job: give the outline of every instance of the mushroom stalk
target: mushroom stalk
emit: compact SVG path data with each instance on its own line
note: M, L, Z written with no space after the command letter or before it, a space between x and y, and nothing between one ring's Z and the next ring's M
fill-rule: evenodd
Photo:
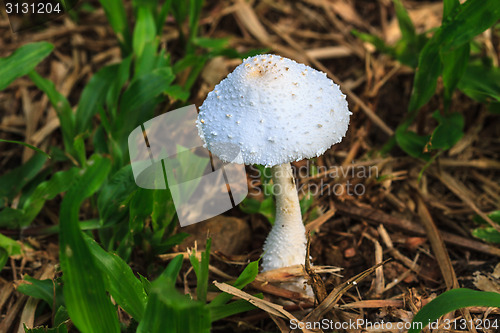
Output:
M298 195L293 174L290 163L284 163L284 164L273 166L271 170L274 185L273 190L276 201L276 214L275 223L265 242L262 267L264 271L296 265L305 264L306 249L307 241L299 203Z

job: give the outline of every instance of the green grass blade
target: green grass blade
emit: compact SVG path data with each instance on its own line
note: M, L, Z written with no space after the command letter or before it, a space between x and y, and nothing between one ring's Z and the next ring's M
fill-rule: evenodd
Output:
M127 142L126 137L134 128L153 117L155 107L161 98L160 96L169 86L175 77L170 68L160 68L142 76L132 82L122 96L120 100L120 104L119 113L117 118L113 125L113 137L120 143Z
M60 122L65 148L67 152L71 153L73 152L74 126L74 115L70 104L64 96L58 92L53 83L49 80L42 77L35 71L31 71L29 74L30 79L35 83L35 85L47 95L52 105L56 111Z
M133 236L141 233L144 228L145 219L151 215L153 208L153 195L154 191L147 189L139 188L135 193L131 199L129 205L130 216L129 221L129 231Z
M129 87L124 93L120 101L120 111L125 117L130 116L129 114L146 104L164 91L175 78L175 77L170 68L160 68L133 81Z
M25 146L37 152L46 155L50 160L51 156L50 155L38 148L34 146L27 143L21 141L9 140L0 139L0 142L2 142L18 144Z
M492 212L487 215L492 221L500 225L500 210L497 210ZM474 222L483 225L489 225L489 223L480 216L479 215L475 215L473 219Z
M464 44L469 42L473 38L487 29L500 19L500 6L498 0L468 0L461 6L458 12L449 23L442 26L442 34L440 37L443 42L442 46L444 53L459 47Z
M491 227L480 227L482 228L477 228L471 231L473 236L483 240L484 241L497 244L500 244L500 234L495 228Z
M139 333L161 333L165 332L180 333L206 333L210 332L210 314L208 308L201 302L192 300L186 295L181 295L175 288L175 282L183 261L182 255L179 255L171 261L165 270L156 281L151 284L148 302L144 318L139 324L137 331Z
M16 241L5 236L1 234L0 235L0 271L2 270L6 263L8 258L12 255L17 255L21 254L21 248L20 244L16 242Z
M406 10L400 0L392 0L395 6L395 10L399 25L402 35L403 39L408 40L412 40L416 37L415 28Z
M415 316L412 323L412 328L407 333L417 333L431 322L448 313L463 308L473 306L500 307L500 294L493 292L476 291L470 289L463 288L459 289L452 289L440 295L422 308ZM421 323L421 329L417 329L415 323Z
M211 246L211 238L208 238L206 242L206 250L201 253L201 261L200 263L196 257L196 253L194 251L189 258L195 272L197 279L197 299L205 304L206 298L208 285L209 263L210 250Z
M121 204L138 188L134 180L132 172L131 165L126 165L115 173L102 188L99 194L97 202L100 217L104 225L111 224L121 220L128 214L128 208Z
M49 279L42 280L38 280L25 274L23 281L29 282L27 283L22 283L17 287L17 291L34 298L44 300L52 309L54 298L54 281Z
M104 10L109 21L111 26L116 34L121 46L124 57L131 53L131 35L124 6L124 2L121 0L99 0Z
M18 222L20 227L25 227L31 224L43 207L47 200L51 200L60 193L66 192L69 189L78 173L79 169L75 167L68 170L58 172L53 175L50 180L40 183L35 189L22 206L23 217Z
M105 280L84 239L80 229L78 217L80 207L84 200L98 190L106 178L111 166L110 161L95 154L89 161L88 166L83 172L81 176L66 194L61 205L60 218L60 261L63 274L64 287L63 288L65 301L70 317L77 328L82 332L111 333L120 331L117 314L105 289Z
M39 154L35 154L25 163L21 166L8 172L0 177L0 199L5 199L9 200L18 194L21 189L39 173L47 159L46 155Z
M411 156L417 158L421 158L425 160L430 160L431 155L423 150L429 141L430 136L421 136L416 133L412 131L407 131L402 127L398 127L395 134L395 137L398 144L403 150Z
M250 311L256 309L256 307L245 300L236 300L236 301L226 304L220 306L210 307L211 321L213 322L233 315L244 312Z
M167 266L167 267L158 279L160 279L165 283L172 285L170 286L175 286L175 282L178 275L182 266L183 260L183 256L181 255L177 255Z
M176 213L175 207L170 190L168 188L165 190L155 190L153 196L153 210L151 215L152 225L155 237L161 240L166 230L172 223Z
M488 103L492 101L500 102L500 69L497 67L491 67L480 64L470 64L466 69L464 74L461 80L458 84L458 88L468 96L473 99L484 103Z
M133 47L134 53L137 58L141 58L145 45L155 40L156 36L156 26L153 15L151 11L148 7L139 7L138 12L137 22L134 29L133 36Z
M445 110L448 110L451 102L452 95L460 80L464 74L468 64L470 52L470 44L468 43L457 48L452 51L440 54L443 67L442 77L443 79L445 103Z
M431 40L426 44L421 53L419 58L418 69L415 76L412 94L409 105L409 110L413 119L416 114L415 112L426 103L427 103L434 93L437 85L437 79L441 73L443 66L439 54L447 55L469 42L474 37L488 28L500 19L500 7L497 0L469 0L459 7L454 17L448 17L445 22L435 33ZM457 66L463 65L466 57L466 50L464 49L459 51L459 55L456 60ZM447 74L447 80L449 85L455 82L457 76L461 76L463 72L456 75ZM452 71L456 66L448 67L447 72Z
M439 111L435 111L433 117L440 123L433 132L430 143L431 143L430 148L433 149L448 149L455 145L464 135L463 131L465 122L463 116L459 113L451 113L445 116L441 115Z
M172 0L165 0L157 17L156 21L157 31L157 35L159 35L162 33L164 24L166 19L170 12L172 3Z
M198 33L198 26L202 9L204 1L205 0L190 0L189 3L189 24L190 32L189 30L190 36L190 44L197 35Z
M443 0L443 14L442 23L445 23L445 21L453 16L459 10L460 4L459 0Z
M142 320L146 306L147 300L146 294L139 279L136 278L128 264L115 254L108 253L104 250L91 238L85 235L85 240L101 271L107 278L106 288L117 303L119 305L138 322Z
M117 64L102 68L95 74L92 77L83 90L76 113L75 125L76 129L76 133L81 133L89 129L92 117L98 112L98 109L104 105L105 99L109 89L115 81L121 65Z
M57 327L53 328L43 327L38 327L30 329L25 326L27 325L23 324L23 325L25 333L68 333L67 329L66 324L62 323Z
M410 100L408 110L413 113L419 109L430 100L430 98L434 95L437 85L437 80L441 73L442 67L441 60L439 56L440 46L435 40L431 39L425 46L422 51L419 58L418 68L415 75L412 94Z
M5 89L11 82L17 78L25 75L32 71L39 63L51 53L54 47L53 45L47 42L38 42L36 43L31 43L20 47L9 56L5 58L0 58L0 90Z
M258 268L259 261L258 260L249 263L237 279L233 285L235 288L241 289L251 282L255 280L255 279L258 274L259 266ZM213 307L221 306L225 304L230 301L233 296L229 294L225 293L221 293L221 294L214 298L208 306Z

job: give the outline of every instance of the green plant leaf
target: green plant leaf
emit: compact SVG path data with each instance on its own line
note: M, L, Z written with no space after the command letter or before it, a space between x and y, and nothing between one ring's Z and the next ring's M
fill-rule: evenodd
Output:
M189 26L190 32L189 37L190 41L193 41L196 37L198 33L198 26L202 9L204 1L205 0L189 0ZM189 49L188 52L189 54Z
M4 90L12 81L19 77L26 75L30 72L45 58L51 53L54 47L53 45L47 42L37 42L24 45L20 47L9 56L5 58L0 58L0 90Z
M466 69L462 78L458 84L458 88L471 98L477 101L485 103L491 102L493 101L500 102L500 69L497 67L491 67L480 64L470 64Z
M121 64L117 64L104 67L94 74L83 90L81 95L76 113L75 125L77 134L90 129L91 118L98 112L99 108L103 106L107 94L110 88L116 80L122 66L122 64L127 64L125 61ZM131 65L129 61L127 65Z
M174 219L176 212L175 206L173 202L171 194L168 188L165 190L155 190L153 196L153 210L151 215L152 221L152 225L155 236L161 239L163 236L166 228L170 226Z
M46 155L39 154L35 154L25 163L21 166L8 172L0 177L0 184L3 184L0 187L0 198L6 198L8 201L18 194L21 189L39 173L47 159Z
M188 202L192 195L196 190L198 185L201 180L200 175L204 175L203 174L210 162L209 158L196 155L195 153L180 145L176 145L176 156L171 156L163 160L165 167L165 169L168 174L167 178L168 178L169 185L181 184L188 181L192 181L190 187L182 187L180 191L170 192L175 199L174 202Z
M69 320L69 316L67 310L65 306L59 306L56 311L55 315L54 316L54 326L59 326L61 325L68 320Z
M175 78L171 68L165 67L153 71L138 78L131 83L120 99L120 112L114 124L113 131L116 135L115 139L119 140L130 133L136 127L152 117L156 103L156 97L164 92Z
M139 279L136 278L128 264L115 254L108 253L104 250L91 238L85 235L85 240L101 271L106 278L106 288L117 303L119 305L138 322L142 320L146 306L147 300L146 294Z
M97 202L100 217L105 225L113 224L123 219L128 213L128 206L123 205L127 198L138 188L134 180L131 165L126 165L116 172L107 182L102 188L99 194Z
M194 251L190 256L190 261L197 278L197 299L203 303L206 303L206 298L208 285L209 263L210 252L211 244L211 238L208 238L206 242L206 250L201 253L201 262L199 262L196 256L196 254Z
M443 23L447 22L445 21L451 18L457 13L460 8L460 1L458 0L443 0L443 12L442 23Z
M53 281L49 279L42 280L38 280L27 275L25 275L23 281L29 283L21 283L17 288L18 291L24 294L37 299L41 299L47 303L51 308L53 307L55 286Z
M162 241L157 242L159 243L152 244L153 249L153 253L156 255L163 254L170 250L173 246L177 245L183 242L189 235L188 233L180 232L168 237L166 240Z
M222 49L228 46L229 42L229 39L225 38L216 38L198 37L193 40L193 44L203 48L210 49Z
M236 301L226 304L218 306L211 307L210 310L211 320L212 322L231 316L236 314L250 311L256 309L256 307L245 300L236 300Z
M309 192L305 194L302 198L299 203L302 215L305 215L311 206L314 201L314 197L310 191Z
M150 8L141 5L138 9L138 13L137 20L133 35L133 49L136 57L140 58L143 52L145 44L152 42L156 39L156 26L154 18Z
M17 229L21 227L24 223L25 219L25 213L23 210L19 209L14 209L9 207L5 207L4 209L0 211L0 226L3 227L11 229Z
M492 213L488 214L488 217L494 222L500 225L500 210L496 210L498 211L493 211ZM473 219L473 221L479 224L485 225L489 225L490 224L481 217L482 216L476 215L475 215Z
M355 29L354 29L350 31L352 34L363 41L367 42L373 45L380 52L388 54L394 56L394 52L393 48L387 45L383 39L377 36L361 32Z
M495 228L491 227L483 227L481 228L477 228L473 230L472 231L472 235L484 241L492 243L500 244L500 234Z
M139 233L143 230L144 226L144 220L151 215L153 208L153 195L154 191L149 189L138 188L135 193L131 199L129 207L130 209L129 230L132 235Z
M109 21L111 26L116 34L121 46L123 52L126 57L130 53L132 49L131 44L131 36L125 9L124 4L121 0L99 0L104 10Z
M439 124L434 131L431 137L430 142L430 149L448 149L455 145L464 135L463 128L464 130L464 120L463 116L459 113L453 113L445 116L441 115L439 111L434 111L433 117L438 120Z
M30 79L34 82L36 86L46 94L57 113L60 123L63 136L63 140L66 151L72 154L73 150L73 140L75 136L74 129L74 115L70 104L66 98L62 94L57 91L53 82L40 76L35 70L28 73Z
M179 85L173 84L168 87L164 92L171 97L171 98L180 100L183 102L187 101L190 95L190 92Z
M172 0L165 0L158 15L157 16L156 24L157 30L157 35L161 35L165 21L169 14L171 8L172 2Z
M6 263L9 257L13 255L17 255L21 254L21 248L20 244L16 242L16 241L5 236L1 234L0 235L0 271L2 270Z
M458 8L461 8L451 20L446 20L445 24L441 27L442 33L439 37L440 41L442 41L441 47L444 53L457 48L470 41L476 36L492 26L496 22L500 19L500 7L497 0L468 0Z
M411 156L422 159L427 160L430 158L430 154L424 152L426 146L429 141L430 136L421 136L411 131L407 131L398 128L395 135L398 145L407 153Z
M241 202L239 206L242 211L248 214L252 214L257 213L261 214L267 218L271 225L274 225L275 217L275 204L274 200L272 196L269 196L261 202L255 199L248 197ZM271 193L273 192L268 192L264 191L264 193ZM271 188L272 188L272 184L269 184Z
M418 68L414 80L413 90L409 105L409 111L415 116L414 112L423 106L433 95L436 89L437 79L441 73L442 67L442 63L439 54L448 55L470 41L474 37L488 28L494 23L500 19L500 7L497 0L469 0L459 7L455 16L447 18L444 24L437 30L431 39L425 46L422 51L419 58ZM465 56L465 49L461 49L454 62L458 65L451 65L452 68L458 66L463 63ZM451 86L456 80L456 75L447 74L447 84Z
M18 144L25 146L37 152L46 155L50 160L51 156L50 155L38 148L34 146L27 143L21 141L9 140L0 139L0 142L2 142Z
M35 218L43 207L47 200L51 200L60 193L66 192L69 189L73 182L77 177L79 169L75 167L65 171L56 172L50 179L39 184L24 203L22 207L22 217L17 220L17 227L27 227Z
M191 300L189 296L180 294L174 287L168 284L160 284L161 279L152 283L151 290L145 317L140 323L137 332L140 333L150 332L155 333L167 332L178 333L210 333L210 314L208 309L202 302Z
M30 329L26 327L25 323L23 325L25 333L68 333L66 324L63 323L58 326L54 328L50 328L43 326L38 327Z
M105 280L93 257L91 252L83 237L78 221L79 209L84 200L98 190L108 175L111 165L110 160L94 155L89 161L81 176L66 194L61 204L60 219L60 261L63 274L64 287L63 287L65 303L72 321L81 332L96 332L111 333L120 331L117 314L105 289Z
M139 324L137 331L139 333L159 333L163 332L182 333L208 333L210 330L210 316L208 308L201 302L192 300L186 295L181 295L175 288L175 281L182 265L183 259L183 255L178 255L169 264L163 273L151 285L145 315Z
M171 7L172 13L173 17L174 16L175 20L179 26L183 24L186 19L188 15L189 8L190 2L188 1L172 1Z
M437 84L437 80L441 73L442 65L439 55L439 44L434 37L424 46L420 54L418 65L413 84L413 89L408 108L410 112L416 111L428 102L435 92Z
M142 54L135 59L134 76L134 80L142 76L150 73L156 69L161 68L160 64L163 60L164 55L158 53L158 46L157 40L153 40L143 44Z
M445 292L437 297L426 305L417 313L413 319L411 328L407 333L417 333L431 322L435 321L439 317L452 311L467 307L474 306L496 307L500 307L500 294L493 292L477 291L464 288L459 289L453 289ZM417 328L416 322L422 324L421 328Z
M415 28L410 18L409 17L407 12L400 0L393 0L395 7L396 16L398 20L399 26L404 40L412 40L416 38Z
M259 260L249 263L234 283L233 286L239 289L243 288L250 283L253 282L258 274L259 266ZM225 304L230 301L233 296L229 294L225 293L221 293L210 302L209 307L216 307L221 306Z
M451 101L452 95L458 83L462 77L465 72L469 59L470 49L470 45L471 44L467 43L451 51L447 52L441 52L440 55L443 66L443 70L442 75L444 88L445 106L445 110L449 110L449 105Z

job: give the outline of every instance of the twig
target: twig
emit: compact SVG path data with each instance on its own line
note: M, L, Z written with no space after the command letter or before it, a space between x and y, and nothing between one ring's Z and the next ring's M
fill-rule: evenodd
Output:
M420 235L426 235L423 227L409 220L392 216L385 213L379 210L374 209L370 206L365 204L359 204L355 206L351 204L336 202L335 207L339 213L341 213L362 219L372 223L388 225L400 229ZM457 245L463 248L484 253L495 256L500 257L500 249L496 247L485 244L481 242L470 239L445 232L441 232L443 239L446 243Z
M222 291L245 300L268 313L274 315L278 317L283 318L294 321L298 323L300 321L290 313L288 311L284 310L283 306L277 305L268 301L260 299L225 283L220 283L216 281L213 281L214 285ZM302 332L306 333L313 332L303 327Z
M358 284L362 280L368 276L380 266L388 262L390 259L376 265L353 277L339 286L334 289L315 309L304 318L304 321L313 322L317 322L321 318L328 312L332 310L333 308L344 294L350 289Z

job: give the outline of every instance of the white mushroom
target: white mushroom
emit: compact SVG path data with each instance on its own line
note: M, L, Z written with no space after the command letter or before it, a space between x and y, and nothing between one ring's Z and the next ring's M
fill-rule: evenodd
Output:
M334 144L341 141L348 128L350 112L345 98L338 86L323 73L303 64L279 56L266 54L248 58L215 87L214 91L209 94L201 107L197 123L199 134L210 151L217 156L235 156L229 150L239 147L241 151L241 159L232 162L248 164L259 164L271 167L276 199L276 218L275 223L265 243L262 267L264 271L305 263L306 237L301 215L298 197L292 172L290 162L319 156ZM227 117L228 113L222 110L230 110L232 117Z

